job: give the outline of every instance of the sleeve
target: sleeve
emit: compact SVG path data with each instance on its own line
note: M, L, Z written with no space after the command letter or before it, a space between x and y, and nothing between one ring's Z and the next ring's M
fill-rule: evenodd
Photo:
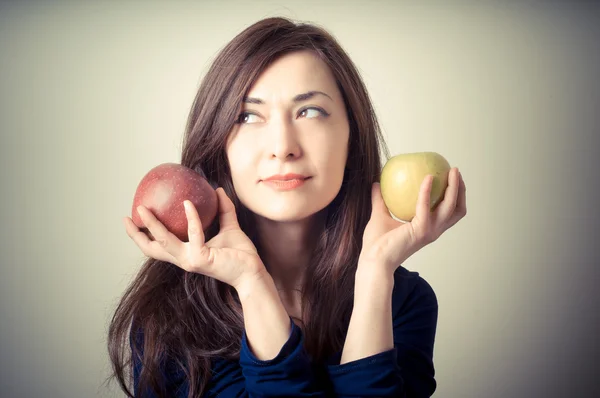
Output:
M293 323L290 318L292 329L288 340L275 358L266 361L260 360L253 355L249 347L246 334L242 335L242 343L239 361L228 360L219 358L212 361L211 376L204 397L284 397L326 397L326 394L319 385L314 375L309 358L303 347L303 334L300 328ZM190 388L183 372L171 369L167 366L163 372L164 382L169 396L176 398L186 398ZM134 385L135 397L156 398L154 394L148 393L139 396L138 382L141 364L134 359Z
M394 349L341 365L329 365L328 372L337 397L388 397L421 398L431 397L436 389L435 373L433 361L433 351L438 315L438 305L436 296L430 285L416 273L403 269L395 273L395 283L392 299Z
M240 358L239 362L219 360L214 365L213 377L210 382L208 396L215 397L326 397L325 393L319 385L312 369L310 359L303 347L303 334L300 328L295 325L290 318L292 329L289 338L276 357L270 360L260 360L253 355L249 347L246 334L243 334Z

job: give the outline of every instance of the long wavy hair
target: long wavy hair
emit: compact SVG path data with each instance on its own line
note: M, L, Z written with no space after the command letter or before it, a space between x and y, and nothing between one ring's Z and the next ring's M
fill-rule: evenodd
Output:
M282 18L267 18L247 27L219 52L202 82L193 103L183 138L181 164L203 173L214 187L222 186L236 207L240 225L260 251L250 212L241 204L234 190L225 149L226 142L240 111L243 98L266 67L279 57L293 51L310 50L322 59L332 71L344 99L350 130L348 159L340 192L328 206L326 223L306 273L302 304L306 350L315 361L322 360L342 349L353 305L354 275L362 243L362 235L371 213L371 184L379 180L383 156L390 158L370 98L357 68L333 36L321 27ZM161 366L167 358L185 374L189 382L189 397L201 396L208 385L212 358L239 359L244 318L235 289L228 285L200 274L188 273L170 263L148 258L124 293L111 320L108 333L108 350L113 372L108 379L116 378L123 391L131 398L132 364L133 357L142 364L138 387L140 391L153 390L158 397L166 396L165 386L161 379ZM207 241L218 232L218 220L206 233ZM143 331L143 343L139 346L133 343L136 331Z

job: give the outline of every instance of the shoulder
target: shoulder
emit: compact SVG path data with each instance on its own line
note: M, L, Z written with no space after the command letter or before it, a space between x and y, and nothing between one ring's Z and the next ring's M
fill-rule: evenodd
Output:
M431 285L416 271L410 271L400 265L394 274L394 286L392 296L392 309L395 316L425 309L437 310L438 304L437 297Z

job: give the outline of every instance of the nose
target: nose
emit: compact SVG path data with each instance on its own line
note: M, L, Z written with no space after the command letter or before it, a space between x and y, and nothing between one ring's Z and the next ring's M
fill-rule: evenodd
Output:
M270 125L270 142L268 143L271 158L287 159L288 157L297 158L302 154L300 142L298 140L297 131L293 124L293 122L286 117L282 115L272 119Z

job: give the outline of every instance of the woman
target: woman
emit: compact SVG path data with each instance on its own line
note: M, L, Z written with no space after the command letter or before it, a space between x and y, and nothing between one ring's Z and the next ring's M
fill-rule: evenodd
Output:
M221 51L199 88L186 127L181 164L203 172L217 188L219 207L218 223L204 233L195 208L187 206L189 242L181 242L144 208L137 209L155 240L151 241L126 217L126 232L149 258L123 297L110 325L109 350L117 380L130 397L128 369L133 368L134 396L154 397L243 396L323 397L327 396L428 397L435 391L433 351L438 309L435 293L417 273L408 271L400 265L412 254L434 240L466 214L465 186L456 167L451 170L444 199L434 212L429 212L430 177L421 186L416 217L409 223L395 222L382 201L378 183L381 167L380 148L385 149L367 91L353 63L331 35L320 28L271 17L246 28Z

